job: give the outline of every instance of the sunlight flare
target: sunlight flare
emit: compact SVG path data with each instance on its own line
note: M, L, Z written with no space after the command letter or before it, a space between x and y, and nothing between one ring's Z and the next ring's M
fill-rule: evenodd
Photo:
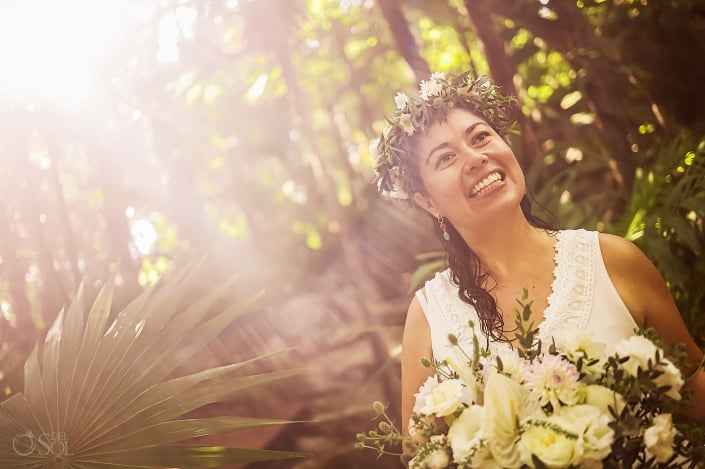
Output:
M127 28L129 15L136 13L136 3L113 0L97 2L89 0L69 0L61 2L50 0L30 0L26 1L3 2L0 6L0 53L4 63L3 72L0 76L0 96L15 102L33 102L39 100L49 100L63 107L76 108L92 96L96 88L99 68L115 50Z

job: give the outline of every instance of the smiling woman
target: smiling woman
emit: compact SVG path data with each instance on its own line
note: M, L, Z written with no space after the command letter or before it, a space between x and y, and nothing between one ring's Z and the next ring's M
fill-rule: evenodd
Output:
M705 373L697 367L704 355L690 336L660 274L642 252L622 237L581 230L557 230L533 215L524 177L513 151L502 136L511 126L512 100L500 95L490 82L464 74L456 76L435 73L420 85L420 96L411 98L401 93L396 96L397 109L390 125L372 147L377 157L377 179L381 192L412 201L433 217L448 257L448 269L427 282L410 303L404 331L402 354L402 418L412 426L410 432L423 432L423 422L408 421L418 406L414 394L434 370L421 366L424 359L459 361L457 344L470 356L497 356L518 345L516 333L522 326L514 323L516 303L527 291L532 305L530 316L522 319L528 324L538 325L537 336L543 344L557 343L569 333L585 334L599 341L611 352L616 344L633 336L636 328L651 328L669 344L684 343L688 356L685 372L693 377L688 385L695 396L691 411L694 416L705 417ZM457 337L457 342L451 343L448 336Z
M99 67L108 60L126 34L128 22L140 13L137 3L117 0L100 1L82 0L55 1L51 0L29 0L0 3L0 55L3 59L3 72L0 76L0 94L12 102L29 104L38 100L48 100L71 110L81 105L96 91Z
M415 146L421 159L419 163L419 176L425 190L415 192L413 200L435 218L442 216L448 218L456 229L466 226L475 232L489 226L488 221L504 213L504 209L510 209L519 204L525 193L525 184L522 171L509 146L483 119L467 110L460 108L450 110L446 121L432 127L424 134L415 138Z

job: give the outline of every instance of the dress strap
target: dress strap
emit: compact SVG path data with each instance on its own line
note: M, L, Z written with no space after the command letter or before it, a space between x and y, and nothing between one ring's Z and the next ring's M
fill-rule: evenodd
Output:
M430 313L427 300L423 289L420 289L415 292L415 296L425 315L428 322L429 321L430 323L429 316Z
M595 281L595 264L596 252L599 248L597 232L582 230L566 230L558 232L555 248L555 256L554 279L552 285L552 291L548 299L548 306L544 313L544 320L540 325L539 337L546 343L550 343L552 338L558 333L573 328L577 330L583 330L588 322L592 308L593 292Z
M473 341L473 330L479 323L476 311L472 306L460 300L458 296L458 288L451 280L450 271L447 270L436 274L434 278L425 283L425 295L427 302L426 316L431 332L432 346L435 359L440 360L449 357L456 357L456 350L450 343L448 335L452 333L457 339L462 348L468 353L472 353ZM468 326L470 320L476 325L472 328ZM479 338L483 336L477 330Z

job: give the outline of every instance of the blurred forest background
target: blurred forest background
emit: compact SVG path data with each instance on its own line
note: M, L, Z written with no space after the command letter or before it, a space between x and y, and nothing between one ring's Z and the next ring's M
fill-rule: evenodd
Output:
M382 131L398 90L413 94L432 71L486 73L522 103L521 135L512 143L538 200L557 216L563 228L582 227L620 234L636 242L660 268L694 337L705 346L705 236L703 230L705 208L705 4L700 0L141 0L85 2L4 2L0 4L0 207L0 400L22 389L24 360L84 279L89 300L113 272L117 275L116 306L121 307L168 271L205 256L208 273L199 277L196 291L205 292L237 273L240 278L224 303L263 288L266 295L193 360L195 366L216 366L291 347L295 349L258 365L272 371L303 367L307 372L240 399L208 406L199 412L209 415L239 414L314 421L258 433L210 438L209 442L311 452L314 458L263 464L269 467L397 467L398 461L354 450L355 433L373 427L371 400L387 401L394 416L399 404L399 346L405 311L413 288L436 264L438 246L427 217L376 196L367 143Z

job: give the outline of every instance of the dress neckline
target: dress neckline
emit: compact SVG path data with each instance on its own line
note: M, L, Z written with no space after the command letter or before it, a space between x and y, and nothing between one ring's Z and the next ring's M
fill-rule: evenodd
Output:
M547 323L547 319L555 317L558 294L559 263L562 262L562 256L560 254L562 250L561 243L565 230L557 230L555 233L555 241L553 244L553 265L552 278L550 286L550 291L546 299L547 305L539 317L542 320L534 327L538 330L536 336L544 341L540 332L544 329L543 325ZM501 347L507 350L513 350L512 341L503 341L493 340L486 335L481 329L480 333L487 342L490 350L497 347ZM556 321L552 318L551 322Z
M556 231L556 239L553 248L553 269L552 276L553 276L550 287L550 292L546 299L547 304L541 315L541 322L536 326L538 330L538 337L541 338L541 331L545 328L541 327L546 323L549 318L553 321L556 314L556 310L558 306L559 290L558 281L562 263L564 262L564 256L560 256L563 250L563 234L567 232L563 230Z
M550 344L553 338L569 330L583 330L588 324L592 307L597 255L596 251L599 247L597 233L581 230L560 230L555 233L556 241L554 245L554 269L551 290L543 316L535 315L540 319L538 337L545 344ZM426 298L430 304L424 311L432 328L434 353L439 356L455 353L447 343L447 333L454 333L460 342L470 350L473 343L472 331L468 329L468 320L472 321L475 335L480 341L482 347L492 352L511 350L507 342L490 340L481 330L476 309L458 297L458 287L452 281L451 271L447 269L426 284Z
M599 248L597 233L580 230L563 230L558 232L555 248L554 267L554 278L548 300L548 304L543 314L543 319L539 326L538 338L544 343L550 343L556 334L569 327L579 331L586 327L592 306L593 289L595 282L595 250Z
M594 271L591 267L589 248L588 232L584 230L557 230L556 235L556 240L553 246L553 275L550 292L546 300L547 304L539 318L539 322L535 327L537 331L536 338L541 340L542 344L550 344L563 321L578 318L578 327L584 327L588 317L591 301ZM500 347L506 350L514 350L511 342L489 340L490 350ZM487 335L481 332L482 337L488 339Z

